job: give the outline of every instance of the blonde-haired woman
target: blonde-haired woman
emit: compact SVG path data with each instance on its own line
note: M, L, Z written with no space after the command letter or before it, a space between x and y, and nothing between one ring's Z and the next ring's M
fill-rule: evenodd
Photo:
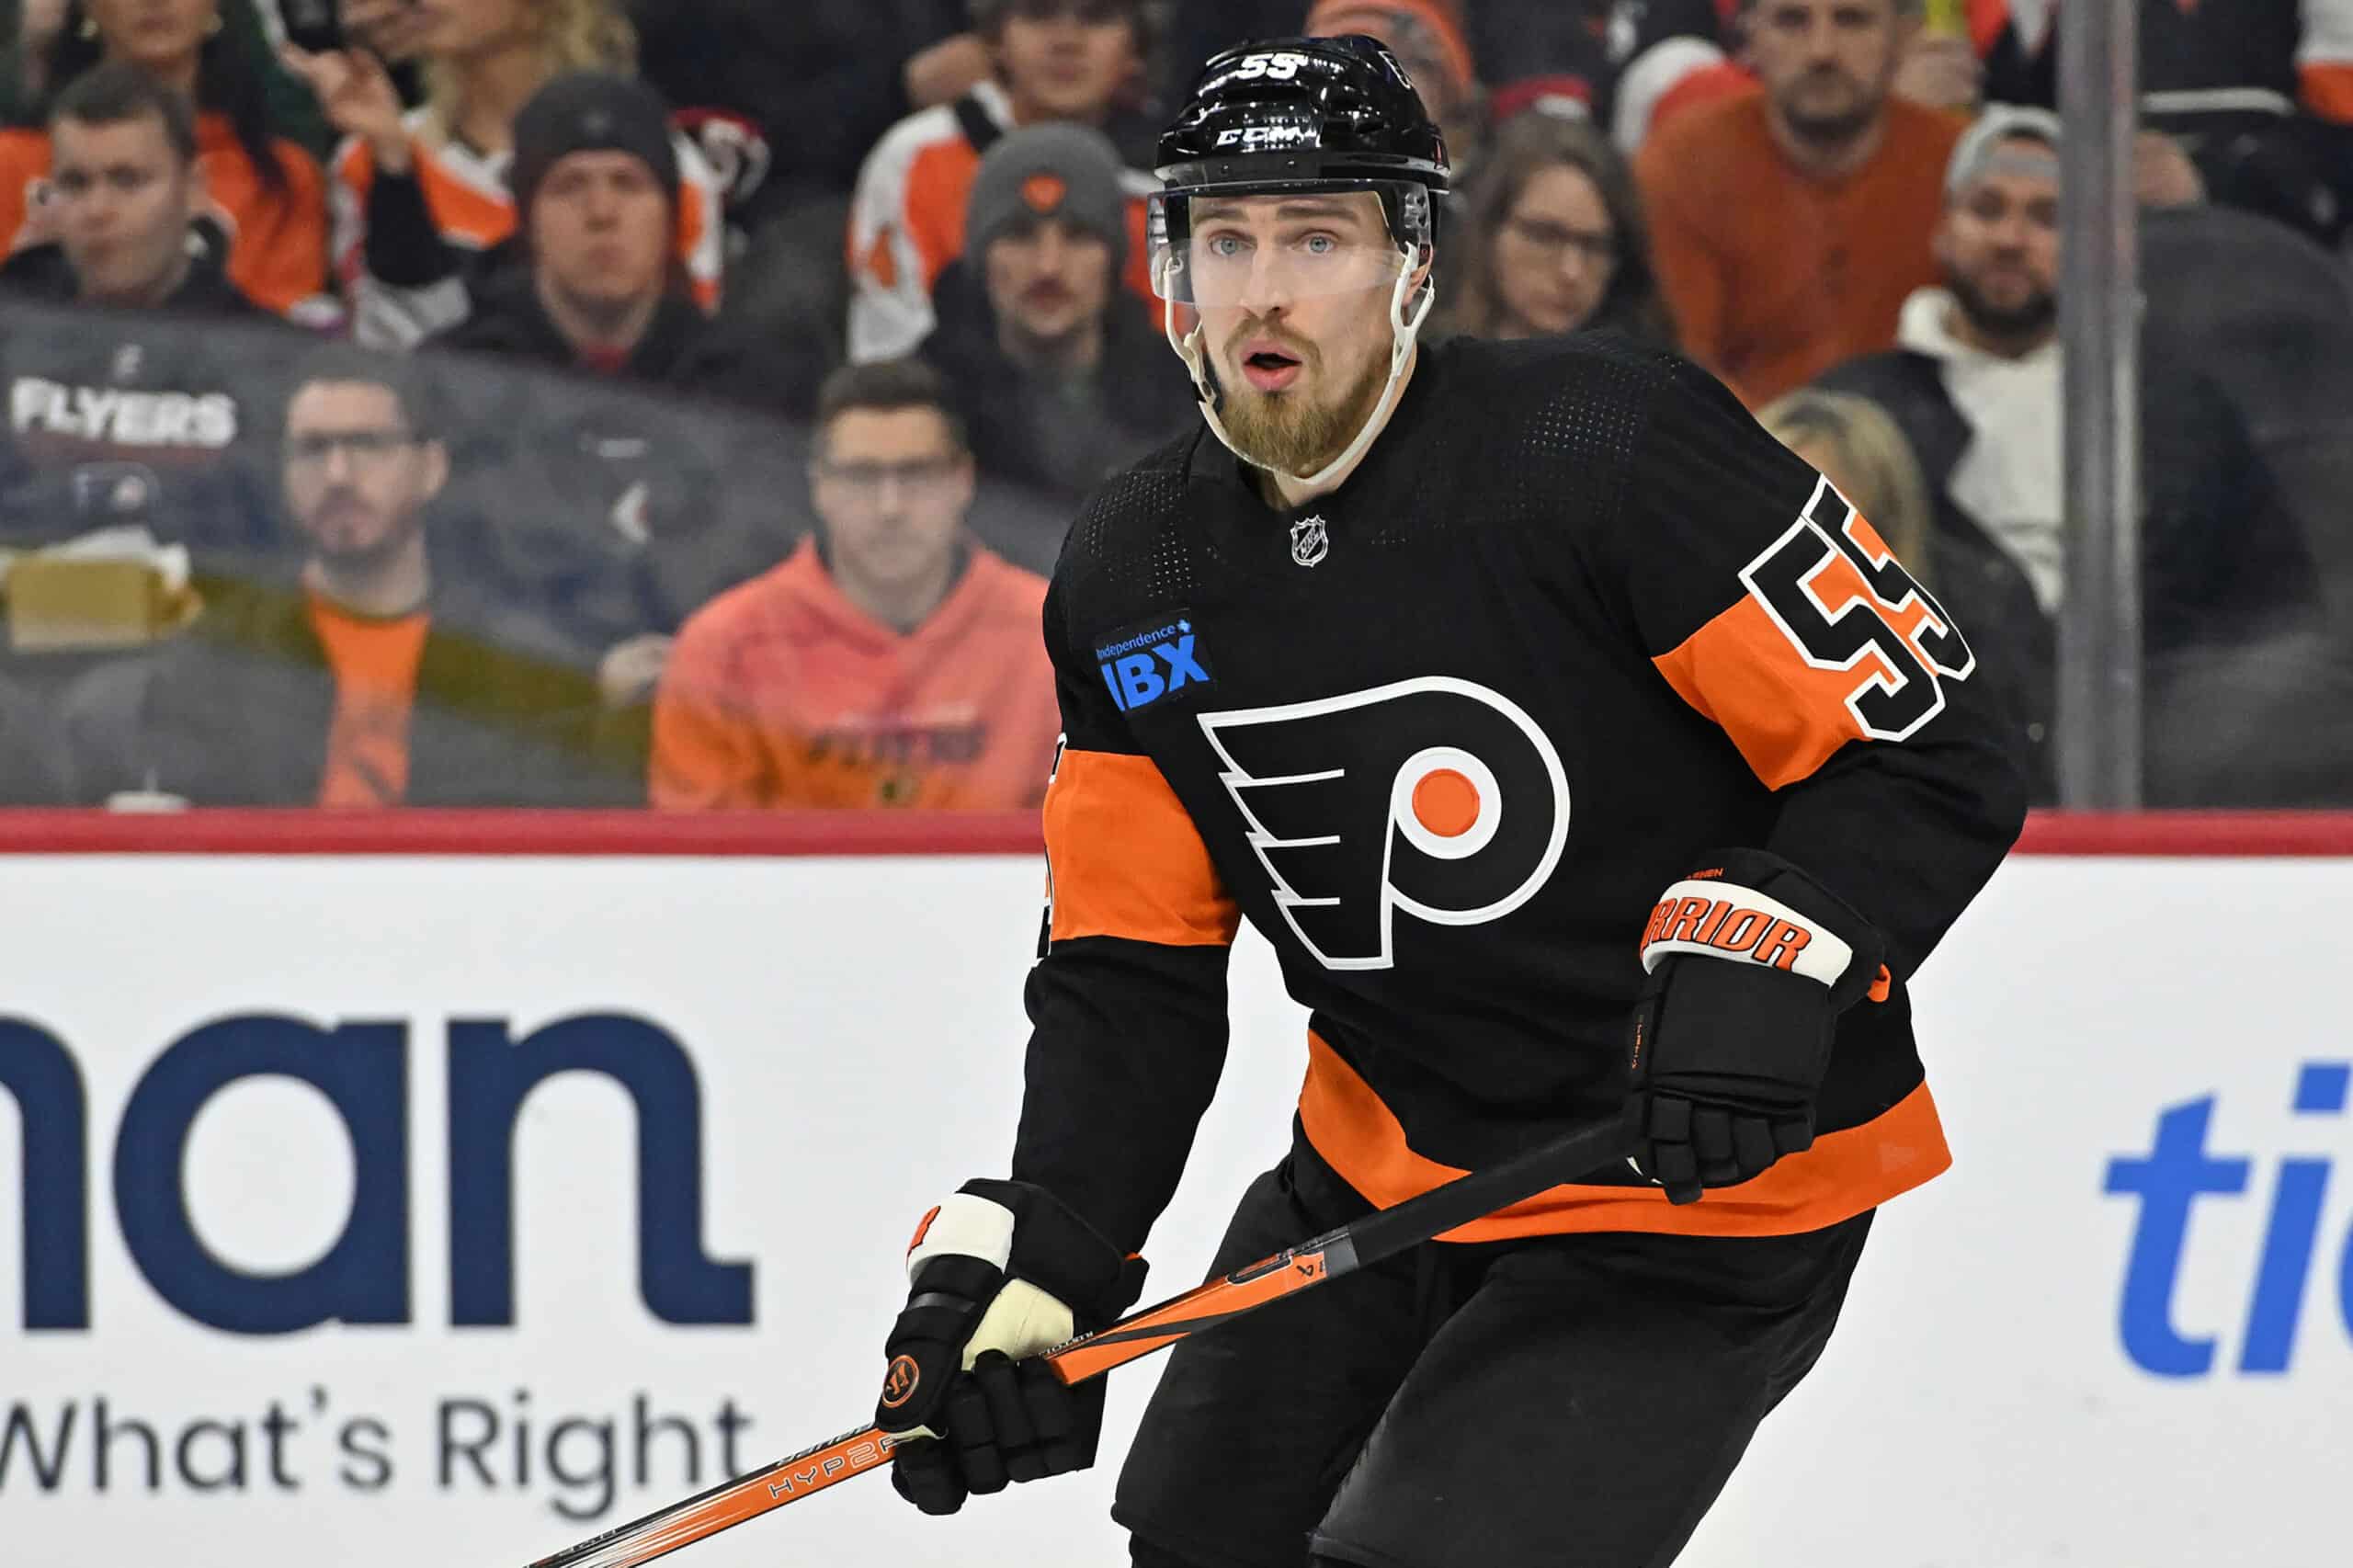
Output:
M1876 403L1859 395L1803 388L1777 399L1757 414L1759 423L1779 441L1822 473L1860 511L1915 579L1933 592L1936 587L1935 515L1923 473L1908 439L1892 416Z
M635 35L617 0L423 0L413 38L426 85L425 102L405 115L383 62L363 49L314 54L289 48L286 64L308 81L333 124L347 136L333 167L334 260L360 341L376 347L406 347L464 319L470 308L469 281L517 227L507 183L515 118L534 94L552 78L573 70L635 71ZM720 184L687 138L676 136L683 186L676 248L700 304L714 309L720 288L722 230Z

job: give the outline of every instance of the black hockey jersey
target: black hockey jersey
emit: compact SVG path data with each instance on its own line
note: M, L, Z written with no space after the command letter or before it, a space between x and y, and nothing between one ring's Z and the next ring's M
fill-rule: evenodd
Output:
M1842 1017L1811 1151L1681 1208L1627 1169L1603 1171L1450 1234L1457 1241L1579 1230L1768 1234L1818 1229L1933 1176L1949 1158L1912 1040L1905 983L1998 863L2023 822L2023 788L1962 634L1831 486L1765 433L1718 382L1674 357L1602 337L1427 347L1393 420L1347 483L1291 515L1269 509L1232 456L1204 433L1168 448L1097 494L1065 543L1044 613L1067 733L1044 809L1051 889L1045 945L1026 993L1033 1028L1013 1175L1057 1193L1124 1248L1138 1248L1175 1187L1223 1062L1226 951L1243 916L1273 941L1290 994L1313 1011L1298 1132L1365 1198L1384 1208L1621 1103L1626 1019L1642 981L1636 948L1658 895L1712 848L1763 846L1805 868L1885 934L1893 987Z

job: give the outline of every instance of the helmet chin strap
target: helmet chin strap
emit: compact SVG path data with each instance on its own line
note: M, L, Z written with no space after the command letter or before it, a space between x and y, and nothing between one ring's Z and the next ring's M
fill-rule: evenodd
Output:
M1401 266L1392 291L1389 312L1392 334L1391 365L1381 397L1345 449L1314 474L1301 477L1269 468L1266 471L1294 486L1311 490L1330 481L1360 458L1383 426L1402 393L1404 369L1435 300L1435 286L1425 288L1410 315L1407 310L1416 256L1400 248ZM1214 436L1244 462L1266 469L1238 447L1219 415L1224 395L1206 360L1203 346L1205 327L1198 319L1193 331L1179 338L1173 309L1164 312L1164 333L1170 346L1187 366L1199 395L1202 416Z

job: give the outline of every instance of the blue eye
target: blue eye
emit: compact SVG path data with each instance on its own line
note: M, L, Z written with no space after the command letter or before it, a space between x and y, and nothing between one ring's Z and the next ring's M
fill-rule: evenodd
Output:
M1317 233L1307 236L1303 244L1309 254L1321 256L1332 255L1339 248L1337 241L1332 235Z
M1243 243L1239 237L1232 234L1214 235L1208 241L1208 248L1211 255L1221 259L1230 259L1238 255L1242 248Z

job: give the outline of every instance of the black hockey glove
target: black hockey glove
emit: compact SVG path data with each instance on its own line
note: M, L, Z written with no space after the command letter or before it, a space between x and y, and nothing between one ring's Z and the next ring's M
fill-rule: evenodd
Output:
M1120 1316L1142 1292L1142 1260L1125 1257L1049 1193L1027 1183L972 1180L925 1218L908 1252L910 1296L884 1346L889 1361L875 1423L896 1439L892 1481L901 1494L928 1515L955 1513L969 1494L995 1493L1008 1484L1088 1467L1094 1462L1103 1410L1103 1380L1066 1387L1036 1356Z
M1630 1045L1631 1091L1643 1140L1634 1164L1677 1204L1698 1200L1704 1189L1743 1183L1813 1143L1816 1095L1828 1062L1836 1018L1883 979L1881 937L1861 916L1789 862L1761 851L1722 851L1662 895L1642 940L1642 959L1649 979L1634 1011Z

